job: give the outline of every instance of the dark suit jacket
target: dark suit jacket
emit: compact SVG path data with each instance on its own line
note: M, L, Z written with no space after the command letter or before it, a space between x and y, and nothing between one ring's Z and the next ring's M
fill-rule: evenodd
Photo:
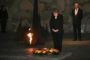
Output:
M77 24L81 25L81 21L83 17L83 13L82 9L79 8L77 15L76 17L75 14L75 9L72 10L72 14L73 24Z
M49 21L51 32L53 32L52 29L59 29L59 32L63 32L63 16L61 15L59 15L56 20L54 16L51 16L50 23Z
M0 21L1 25L4 25L5 26L7 22L8 18L8 13L6 9L4 10L0 9Z

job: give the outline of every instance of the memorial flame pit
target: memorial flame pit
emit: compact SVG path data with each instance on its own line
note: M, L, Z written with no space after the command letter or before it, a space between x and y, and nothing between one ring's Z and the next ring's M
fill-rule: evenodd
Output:
M28 52L33 54L36 55L50 55L54 54L54 55L59 53L60 52L56 49L52 48L32 48L28 49ZM27 33L27 37L28 35L30 45L31 45L35 42L33 40L34 34L35 33L31 32L31 28L29 28L29 32Z

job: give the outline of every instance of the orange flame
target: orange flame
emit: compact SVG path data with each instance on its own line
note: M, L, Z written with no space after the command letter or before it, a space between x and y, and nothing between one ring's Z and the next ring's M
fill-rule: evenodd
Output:
M33 33L29 32L31 33L28 33L27 35L29 38L30 46L32 43L33 37L32 39L33 35ZM28 29L31 30L31 28Z

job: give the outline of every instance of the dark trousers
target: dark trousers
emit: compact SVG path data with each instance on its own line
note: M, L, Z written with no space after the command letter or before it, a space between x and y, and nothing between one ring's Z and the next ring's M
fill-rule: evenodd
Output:
M73 27L74 39L74 40L78 40L76 39L81 40L81 24L74 24Z
M53 32L52 34L54 46L54 48L60 50L61 52L62 48L62 33L58 32L57 33Z
M6 32L6 28L7 20L2 20L0 24L1 24L1 32Z

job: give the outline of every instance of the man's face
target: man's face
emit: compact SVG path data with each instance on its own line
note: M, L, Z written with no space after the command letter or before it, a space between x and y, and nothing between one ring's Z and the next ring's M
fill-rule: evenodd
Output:
M79 8L79 4L77 3L75 3L74 6L75 9Z

